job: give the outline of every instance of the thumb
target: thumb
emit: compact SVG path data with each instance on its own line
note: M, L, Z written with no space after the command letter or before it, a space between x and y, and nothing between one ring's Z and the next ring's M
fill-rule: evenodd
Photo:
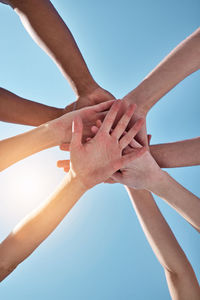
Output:
M70 143L64 143L60 145L60 150L66 151L70 151Z
M75 145L75 147L80 146L82 145L82 141L83 125L82 120L80 116L75 116L74 120L72 124L72 134L71 145L72 149Z

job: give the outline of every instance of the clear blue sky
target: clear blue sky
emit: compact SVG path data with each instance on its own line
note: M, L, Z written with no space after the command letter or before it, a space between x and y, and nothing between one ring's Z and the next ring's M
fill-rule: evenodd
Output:
M78 203L51 236L0 285L0 299L5 300L65 300L117 300L170 299L163 271L156 259L144 236L124 188L119 185L106 185L102 184L89 191ZM111 91L116 97L120 98L135 87L161 60L172 49L199 26L199 18L200 4L199 0L156 0L152 1L146 0L95 1L91 0L77 1L52 0L53 3L71 30L95 79L105 88ZM31 39L26 32L14 12L6 6L0 4L0 36L1 40L0 55L0 80L2 87L26 98L54 106L63 107L75 99L73 92L54 64ZM0 175L0 236L3 240L20 219L33 209L53 191L63 176L63 171L56 169L56 161L66 156L57 149L52 149L35 155L9 168ZM196 72L180 84L157 104L148 115L148 131L153 135L152 143L166 142L199 136L200 90L199 77L200 73ZM156 198L158 204L191 262L200 281L200 242L198 234L173 210L161 200ZM200 167L174 169L169 171L177 180L197 195L200 195L199 181ZM0 122L0 139L26 131L28 127L4 123Z

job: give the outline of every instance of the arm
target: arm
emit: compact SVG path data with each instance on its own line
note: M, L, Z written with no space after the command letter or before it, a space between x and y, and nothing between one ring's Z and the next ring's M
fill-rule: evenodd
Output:
M140 150L127 154L123 154L124 149L140 128L142 124L140 120L132 127L126 137L120 139L119 133L122 129L124 131L134 111L134 105L129 108L122 121L110 135L110 132L112 127L117 113L119 109L119 102L116 102L109 111L100 129L98 134L87 143L82 144L83 132L83 124L80 116L76 116L74 120L72 138L70 146L70 156L71 162L69 172L66 179L52 196L37 210L19 224L13 231L0 245L0 281L13 271L15 267L31 254L40 244L56 227L77 201L83 193L97 184L104 181L120 168L131 161L137 158L142 153ZM38 139L45 138L41 134Z
M154 104L158 102L162 97L181 81L192 73L196 71L200 68L200 28L199 28L181 43L166 57L161 62L137 87L123 98L124 102L124 106L122 110L122 113L131 102L137 104L137 110L132 121L135 122L137 119L142 117L145 118L148 112ZM136 138L142 144L148 145L147 141L146 124L144 125L139 133Z
M161 168L167 168L182 167L189 166L200 165L200 137L195 138L171 143L152 145L150 147L150 151L152 155L158 164Z
M181 248L167 223L158 208L152 196L148 191L142 190L136 190L128 188L127 190L139 220L147 239L159 262L160 262L164 269L170 293L173 300L187 300L189 299L198 300L200 296L200 290L198 282L194 272L185 254Z
M141 83L138 87L128 94L125 98L129 102L133 102L137 104L139 109L146 113L150 110L150 109L156 102L176 85L185 78L192 73L196 71L200 68L200 27L198 29L177 46L168 56L164 58L161 62Z
M63 109L52 107L39 103L22 98L0 87L0 121L27 125L36 126L40 125L46 122L59 117L67 112Z
M181 214L195 229L200 232L200 199L192 193L185 188L175 180L166 172L162 172L161 176L159 177L157 182L155 181L147 188L152 192L163 199L171 206Z
M49 0L7 0L7 3L11 5L20 18L22 23L27 31L38 45L53 59L63 74L69 81L79 100L77 104L78 109L83 107L112 99L113 97L110 93L101 88L95 81L91 75L75 41L70 31L54 7ZM73 105L71 105L66 108L67 112L73 110Z
M195 138L171 143L151 145L149 146L151 154L157 163L160 167L161 168L169 168L182 167L200 165L200 137ZM58 167L63 168L65 168L65 160L61 160L63 161L58 161ZM61 150L69 151L69 147L66 143L61 146Z
M177 182L166 172L161 169L148 151L146 151L141 157L130 164L124 169L119 174L118 172L111 177L119 182L124 184L131 188L144 189L154 193L163 199L179 213L198 231L200 231L200 199L190 192Z
M63 141L70 142L71 140L71 125L73 120L75 116L79 115L82 119L84 123L84 136L91 135L90 128L93 123L101 116L104 117L106 112L105 111L109 109L113 102L114 101L109 101L90 107L81 109L74 112L68 113L58 118L25 133L0 141L0 172L16 162L42 150L55 146L60 145Z
M4 241L0 245L0 282L6 277L24 260L41 244L43 240L47 238L51 232L55 229L65 216L75 204L81 196L85 191L85 190L82 186L77 180L68 177L65 180L48 200L16 226L16 227Z

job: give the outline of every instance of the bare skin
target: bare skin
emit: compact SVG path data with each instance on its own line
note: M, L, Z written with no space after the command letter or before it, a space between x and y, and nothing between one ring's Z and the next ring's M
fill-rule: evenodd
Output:
M198 300L200 296L200 290L198 282L194 272L185 254L181 248L167 223L158 208L151 194L147 189L156 192L156 187L161 191L156 193L176 209L180 213L198 230L200 229L199 219L200 205L199 199L177 183L171 178L164 178L166 172L162 171L149 152L146 150L141 156L130 163L124 168L122 168L108 179L105 182L111 183L120 182L126 185L132 186L137 189L126 187L144 232L156 256L164 269L170 294L173 300ZM128 154L132 147L141 149L141 145L133 139L124 152ZM98 120L96 126L92 126L93 133L97 134L102 123ZM60 147L65 150L70 150L69 145L64 144ZM69 163L65 162L65 171L69 171ZM150 143L150 135L148 139ZM61 166L63 161L60 161ZM163 178L165 181L163 185Z
M149 150L154 159L160 168L171 168L191 166L200 165L200 137L195 138L186 140L179 141L171 143L150 145L151 134L147 136ZM101 120L97 120L95 125L90 128L93 134L97 133L99 128L101 125ZM66 167L66 160L61 160L57 162L57 166L64 169L67 173L68 169L64 167ZM60 146L60 149L64 151L69 151L69 144L65 143Z
M170 228L162 215L153 198L150 192L143 190L137 190L129 188L126 188L143 230L150 245L158 260L163 267L171 297L174 300L196 300L200 299L200 288L196 277L192 267Z
M160 169L158 165L151 155L149 151L146 151L139 159L135 160L135 162L128 165L121 171L121 173L118 172L112 176L112 179L125 185L131 188L138 189L144 189L154 193L163 199L171 206L191 224L196 230L200 232L200 199L190 192L177 182L166 172Z
M161 168L167 168L182 167L200 165L200 137L196 137L196 138L170 143L153 145L150 146L150 151L152 155L158 164Z
M200 199L190 192L177 182L166 172L161 169L147 149L144 154L139 158L122 169L111 176L112 182L119 182L131 188L138 189L145 189L149 191L154 193L163 199L183 216L196 230L200 232ZM128 153L132 148L141 148L141 146L136 140L132 140L129 145L125 150L125 153ZM99 119L97 122L97 126L93 126L92 129L94 133L98 132L101 122ZM126 135L125 133L122 134Z
M0 1L11 6L19 16L24 27L38 45L52 58L71 85L77 97L76 102L68 105L62 109L45 105L24 99L2 88L0 91L0 107L2 111L0 114L0 120L8 122L36 126L40 125L52 119L54 119L68 112L88 106L114 99L113 95L99 86L92 77L77 45L70 31L52 4L49 0L9 0L7 1Z
M0 165L0 169L1 171L20 160L26 157L44 149L62 144L64 142L71 142L71 127L73 119L78 115L82 118L84 125L84 136L92 135L90 129L92 124L94 124L99 117L104 118L106 113L113 103L113 100L110 101L104 102L97 105L84 108L64 115L59 118L42 125L37 128L19 135L0 141L0 154L1 158ZM36 133L40 132L46 133L43 145L41 141L38 142ZM51 144L52 136L54 137L55 144ZM48 143L45 139L49 139L49 146Z
M25 259L39 246L58 225L83 194L90 188L104 181L120 168L122 168L130 162L140 156L144 150L140 149L134 149L129 154L124 154L123 151L141 128L143 123L141 119L133 126L124 138L120 139L119 133L125 129L135 110L135 105L130 106L126 114L113 132L110 132L117 114L120 108L120 104L118 100L112 106L105 118L99 131L90 141L83 144L83 124L80 115L74 116L74 120L72 128L72 136L70 148L71 162L69 172L67 176L60 185L53 195L36 210L19 223L11 233L0 245L0 282L6 277ZM29 142L32 140L37 143L37 152L57 144L59 138L62 139L63 135L62 125L60 129L61 133L60 137L54 134L57 130L58 125L52 120L50 123L39 127L27 133L19 142L23 147L21 148L27 156L32 154L32 148L34 143L30 145ZM101 103L100 106L108 104L106 103ZM12 147L12 151L15 152L15 147Z
M168 92L180 82L185 78L200 68L200 28L195 31L168 54L153 71L149 73L146 77L136 88L126 95L123 99L124 103L124 107L122 107L121 114L125 111L127 106L131 103L137 104L137 109L132 121L135 122L139 118L145 118L150 109ZM147 146L148 145L146 129L146 124L144 124L136 139L140 143Z

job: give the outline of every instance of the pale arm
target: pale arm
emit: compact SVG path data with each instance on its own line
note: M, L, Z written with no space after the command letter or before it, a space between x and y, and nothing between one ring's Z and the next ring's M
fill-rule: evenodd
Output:
M127 105L133 103L137 104L137 110L132 121L135 122L137 119L142 117L145 118L148 112L155 103L159 101L162 97L187 76L196 71L200 68L200 28L199 28L181 43L165 58L161 62L138 86L123 98L124 102L124 106L122 112L126 109ZM148 145L147 140L147 136L146 125L145 123L141 130L138 134L136 138L138 142L144 145Z
M194 272L185 254L181 248L167 223L158 208L152 196L148 191L142 190L136 190L127 188L127 190L141 225L148 241L157 258L163 267L164 268L167 281L171 296L173 300L186 300L190 299L194 300L198 300L200 296L200 288Z
M84 123L84 135L91 136L91 124L94 124L99 117L103 118L105 116L106 112L111 106L113 103L113 101L108 101L103 103L102 103L69 113L62 116L25 133L0 141L0 171L1 171L20 160L21 160L33 154L48 148L59 145L63 142L67 142L70 143L71 139L71 127L73 119L78 115L81 117Z
M32 130L22 134L0 141L0 158L1 156L0 165L0 171L2 171L11 165L33 154L43 150L57 145L54 136L50 130L49 132L48 125L44 124Z
M63 109L57 108L49 106L39 103L25 99L14 94L6 90L7 89L0 88L0 121L27 125L36 126L40 125L46 122L59 117L67 112Z
M167 168L182 167L189 166L200 165L200 137L195 138L176 142L170 143L151 145L150 147L150 151L152 155L158 164L161 168Z
M110 133L116 116L119 109L119 102L116 102L109 111L98 134L87 143L82 144L83 132L83 125L82 120L79 115L74 118L74 123L72 127L72 137L70 147L71 152L70 154L71 162L69 172L67 177L56 192L51 196L47 202L18 225L10 235L0 244L0 280L2 280L15 269L15 267L34 251L40 244L56 227L77 201L83 193L93 186L106 180L114 172L119 168L140 156L141 150L135 151L127 155L123 154L123 150L130 142L142 125L140 120L131 128L126 137L119 140L121 130L124 131L134 111L134 105L130 107L120 123L113 132L112 136ZM42 133L37 137L42 139ZM104 105L105 103L99 104Z
M0 245L0 282L6 277L24 260L41 244L58 225L86 190L83 187L77 180L73 179L68 176L59 187L52 196L37 209L16 226L16 227L11 233Z
M161 176L155 179L154 183L151 183L147 189L163 199L186 219L196 230L200 232L200 199L192 193L185 188L175 180L166 172L162 172Z
M147 190L157 195L163 199L177 211L181 215L198 231L200 231L200 199L190 192L177 182L166 172L161 169L148 151L146 151L140 158L134 161L121 170L121 173L117 173L112 176L113 179L128 186L129 188L143 189Z
M138 105L138 109L142 111L146 114L150 109L156 102L176 85L185 78L192 73L196 71L200 68L200 28L199 28L183 41L165 57L157 67L150 73L147 76L140 84L140 85L126 96L125 97L130 103L134 102Z

